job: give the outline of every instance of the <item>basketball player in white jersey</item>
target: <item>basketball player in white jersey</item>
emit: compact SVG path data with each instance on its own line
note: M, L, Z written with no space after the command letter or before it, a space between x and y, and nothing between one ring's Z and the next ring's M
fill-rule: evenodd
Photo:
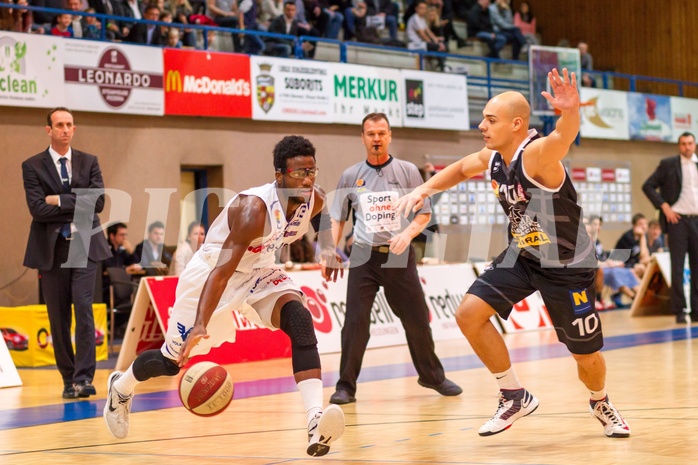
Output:
M460 328L479 357L495 377L500 389L498 410L478 431L482 437L504 432L518 419L530 414L538 407L539 401L523 387L515 373L504 340L489 319L496 313L506 320L511 312L512 305L536 291L541 293L560 341L567 346L578 366L578 377L590 392L589 411L603 424L605 436L622 438L630 436L630 428L608 398L605 385L606 365L600 350L603 345L601 324L595 309L595 274L597 263L594 248L582 222L582 210L577 201L577 194L562 162L580 128L579 99L575 74L563 69L562 77L556 68L547 75L553 94L541 93L561 114L552 133L543 138L529 128L530 108L524 96L517 92L506 92L492 98L485 107L479 128L485 138L485 147L449 166L397 202L396 211L419 210L429 195L446 189L489 169L494 192L509 218L509 245L471 286L457 310L456 318Z
M276 145L274 152L275 182L241 192L230 201L211 226L204 243L180 276L175 301L162 348L141 353L125 372L114 372L109 376L107 402L104 409L104 418L111 433L118 438L126 438L129 428L129 414L135 386L153 377L177 375L191 356L203 354L226 341L233 342L236 334L231 311L238 310L249 319L273 330L281 328L291 339L293 371L307 415L308 425L308 439L307 454L321 457L329 452L330 444L341 436L344 430L344 417L341 409L333 404L323 411L323 387L319 354L311 315L306 307L303 293L284 271L274 266L276 249L303 237L312 219L319 221L325 198L313 184L317 171L314 146L302 136L287 136ZM328 220L326 229L319 231L322 244L329 244L322 250L323 278L334 281L342 271L335 253Z

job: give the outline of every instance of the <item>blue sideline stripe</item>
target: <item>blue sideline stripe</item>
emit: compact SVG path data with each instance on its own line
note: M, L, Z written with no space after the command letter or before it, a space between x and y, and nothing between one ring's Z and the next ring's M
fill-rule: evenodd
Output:
M87 400L18 409L0 410L0 430L4 430L101 417L106 400L102 399L91 401ZM698 339L698 325L682 328L610 337L606 338L604 351L692 339ZM293 376L236 383L234 399L240 399L292 392L297 390ZM179 407L181 404L177 390L138 394L134 400L132 413ZM416 372L412 363L403 363L363 368L360 377L361 382L376 381L416 376ZM563 344L555 344L514 349L510 351L512 362L523 362L564 357L570 355ZM483 368L483 363L474 355L451 357L441 360L447 372ZM338 378L338 372L330 372L323 376L324 387L334 386ZM463 344L467 344L464 338Z

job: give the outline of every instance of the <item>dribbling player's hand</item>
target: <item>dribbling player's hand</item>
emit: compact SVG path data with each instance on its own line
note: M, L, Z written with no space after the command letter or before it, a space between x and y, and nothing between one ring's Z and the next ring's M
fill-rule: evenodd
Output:
M407 218L410 214L410 213L419 211L424 205L424 200L421 194L414 190L414 191L399 198L397 202L395 203L394 208L396 215L399 215L404 212L404 217Z
M558 70L554 68L548 75L550 87L553 92L552 95L544 90L541 94L552 106L560 111L572 110L575 111L579 108L579 95L577 85L576 76L574 72L570 75L567 69L563 68L561 77Z
M328 281L336 282L338 277L343 277L344 273L344 269L341 257L331 250L321 252L320 256L321 274L324 280Z
M206 327L195 325L191 330L188 336L184 342L181 349L177 362L178 366L183 367L187 363L189 359L189 355L192 349L198 344L201 339L207 339L209 336L206 331Z

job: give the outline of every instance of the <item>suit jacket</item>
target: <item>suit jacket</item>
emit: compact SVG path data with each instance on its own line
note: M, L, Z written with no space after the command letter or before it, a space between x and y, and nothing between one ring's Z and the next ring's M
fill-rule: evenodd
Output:
M676 156L663 159L656 170L645 182L642 187L644 193L656 208L660 210L660 224L663 232L667 233L667 223L666 218L660 207L666 201L670 206L678 201L681 192L682 182L681 155Z
M103 181L97 158L92 155L73 149L71 162L72 168L71 192L63 194L63 185L48 149L24 161L22 165L23 179L26 199L32 219L28 242L24 260L24 266L41 270L47 270L53 267L55 245L63 223L74 222L84 245L89 243L88 258L97 262L112 256L101 227L98 215L104 208ZM46 195L60 195L60 206L48 205L45 201ZM97 193L81 194L79 198L72 190L76 188L87 188L96 189ZM84 214L75 215L76 211L90 213L86 219Z
M126 40L130 42L152 45L165 45L165 40L161 32L160 26L156 26L151 38L151 42L148 42L147 29L150 24L140 23L136 23L130 31Z
M286 34L286 27L285 18L283 14L273 19L268 29L268 32L276 33L281 34ZM287 43L293 46L293 41L280 39L276 38L264 38L265 42L274 43ZM288 35L298 36L298 21L294 18Z

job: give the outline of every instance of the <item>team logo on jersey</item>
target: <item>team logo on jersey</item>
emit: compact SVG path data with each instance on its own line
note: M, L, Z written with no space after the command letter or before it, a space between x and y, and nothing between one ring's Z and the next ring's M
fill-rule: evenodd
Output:
M190 333L192 328L187 329L182 323L178 322L177 323L177 329L182 339L182 341L187 341L186 340Z
M501 163L500 161L496 161L493 166L491 171L493 174L499 171L501 167Z
M580 315L584 314L588 312L592 309L592 303L589 298L588 293L586 289L580 290L573 290L569 291L571 302L575 315Z
M358 179L356 183L357 187L363 187L365 185L365 181L362 179Z
M526 234L513 234L514 239L517 241L517 245L519 248L540 246L547 243L551 243L549 237L542 231L533 231Z
M491 185L495 195L499 200L499 183L497 183L497 181L493 179L491 182Z

